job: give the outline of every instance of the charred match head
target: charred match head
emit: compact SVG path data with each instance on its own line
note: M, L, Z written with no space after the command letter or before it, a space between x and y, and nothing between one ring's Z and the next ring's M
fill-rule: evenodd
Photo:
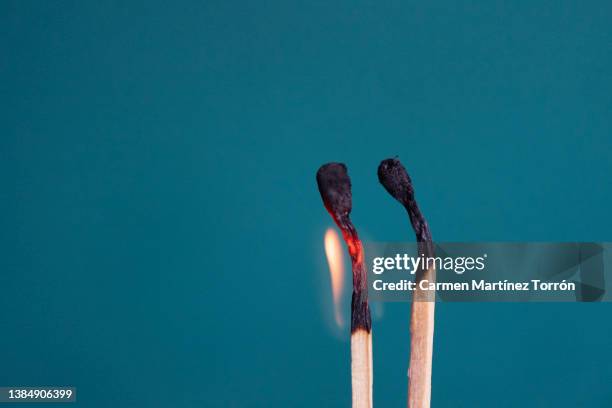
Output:
M345 218L351 212L352 204L351 183L346 166L342 163L329 163L320 167L317 173L317 182L320 193L326 208L334 218Z
M407 172L399 160L394 158L383 160L378 167L378 177L380 182L384 187L396 200L405 205L411 200L414 200L414 193L411 180Z
M426 221L420 211L414 196L414 191L411 179L406 170L399 160L395 158L382 160L378 168L378 177L380 182L389 193L407 209L410 219L418 241L422 242L431 241L431 235Z

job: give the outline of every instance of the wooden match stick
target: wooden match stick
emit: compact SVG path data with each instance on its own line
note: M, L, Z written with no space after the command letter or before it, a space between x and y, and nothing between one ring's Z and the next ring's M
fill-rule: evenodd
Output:
M317 183L324 205L341 231L348 248L352 264L353 286L351 309L351 362L352 408L370 408L373 404L372 390L373 384L371 319L368 301L367 278L364 257L363 247L356 230L349 217L352 207L351 182L345 165L341 163L329 163L320 167L317 173Z
M408 399L407 407L412 408L429 408L431 399L431 381L433 346L435 299L435 291L421 291L418 282L424 279L435 283L435 266L430 268L416 271L416 288L413 295L410 325L411 343L409 368ZM399 160L395 159L383 160L378 169L379 181L392 196L404 206L408 213L418 244L418 256L433 257L434 253L432 240L428 224L420 211L415 198L411 179Z

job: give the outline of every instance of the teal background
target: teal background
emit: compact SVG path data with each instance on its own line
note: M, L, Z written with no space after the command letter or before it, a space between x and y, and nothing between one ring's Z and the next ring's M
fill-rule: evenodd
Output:
M381 159L398 154L410 172L435 239L442 241L611 241L612 5L605 1L429 2L399 1L128 2L53 1L2 1L0 7L0 247L0 315L1 385L76 385L80 407L277 407L350 406L348 332L336 333L330 325L329 291L321 238L331 221L321 205L314 178L318 166L329 161L347 162L354 187L354 220L364 238L382 241L404 241L412 237L405 214L377 183L376 168ZM440 304L437 310L433 388L433 407L607 407L612 405L612 323L609 304ZM408 349L408 305L388 303L374 325L375 402L378 407L404 406Z

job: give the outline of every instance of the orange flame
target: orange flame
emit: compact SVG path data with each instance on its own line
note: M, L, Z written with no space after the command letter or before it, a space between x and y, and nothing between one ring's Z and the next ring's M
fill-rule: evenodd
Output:
M335 320L338 327L344 327L344 322L340 308L345 276L343 252L339 234L332 228L328 228L325 234L324 241L325 251L330 271Z

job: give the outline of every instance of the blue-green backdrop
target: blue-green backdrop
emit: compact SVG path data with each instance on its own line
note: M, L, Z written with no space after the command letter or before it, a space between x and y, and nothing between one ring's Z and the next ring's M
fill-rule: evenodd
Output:
M405 214L378 185L375 172L379 160L398 154L411 173L435 238L442 241L523 240L538 241L611 240L612 168L612 3L604 1L427 2L405 1L260 1L124 2L4 0L0 6L0 352L0 385L74 385L81 407L279 407L350 406L348 333L331 331L321 237L331 222L320 202L314 176L319 165L330 160L348 163L354 186L354 220L365 237L378 240L409 240L412 236ZM437 311L433 391L433 407L608 407L612 405L611 308L606 304L440 304ZM386 305L374 328L375 402L379 408L405 405L408 304Z

